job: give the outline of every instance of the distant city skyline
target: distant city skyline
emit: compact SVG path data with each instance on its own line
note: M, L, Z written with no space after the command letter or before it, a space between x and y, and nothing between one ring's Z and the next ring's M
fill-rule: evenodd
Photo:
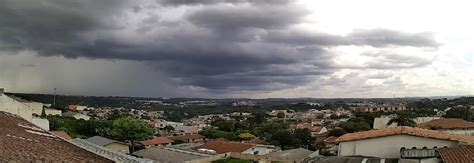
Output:
M58 94L104 96L239 98L296 98L300 97L335 98L409 97L474 95L474 24L469 19L474 13L471 1L397 1L385 1L365 0L358 1L282 0L199 0L191 1L161 0L153 1L139 0L133 1L119 0L112 3L105 0L58 1L54 0L27 1L23 0L5 0L0 3L0 85L7 92L52 94L55 87Z

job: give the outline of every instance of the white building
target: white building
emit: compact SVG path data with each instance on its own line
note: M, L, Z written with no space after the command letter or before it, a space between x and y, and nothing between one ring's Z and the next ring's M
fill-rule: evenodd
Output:
M474 137L469 136L453 134L445 132L402 126L403 127L390 128L346 134L338 138L336 142L339 142L338 156L366 156L384 158L400 158L400 153L401 149L430 149L446 147L455 147L462 144L474 144Z
M49 122L47 119L43 119L36 117L33 116L33 114L37 114L34 111L31 106L24 103L16 97L14 98L10 97L5 94L4 93L4 89L0 87L0 111L2 111L17 115L30 122L44 129L49 130ZM36 115L41 115L41 111L40 110L40 114ZM41 103L41 107L42 109L42 105Z
M63 114L63 116L70 117L75 117L73 118L78 119L89 120L91 117L87 115L79 113L73 112L67 112Z
M48 115L57 115L61 116L62 115L62 111L60 110L59 110L52 108L44 108L45 114Z
M448 132L457 134L468 135L474 136L474 122L470 122L462 119L452 118L449 118L445 119L439 119L433 120L423 123L418 124L417 127L422 128L436 130Z
M258 144L242 152L242 154L261 155L265 155L273 152L280 151L280 148L272 145L262 145Z

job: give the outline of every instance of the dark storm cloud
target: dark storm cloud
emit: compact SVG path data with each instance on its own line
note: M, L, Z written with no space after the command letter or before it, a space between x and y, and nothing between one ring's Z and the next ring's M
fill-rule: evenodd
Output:
M207 5L225 3L229 3L234 4L245 3L264 4L286 4L291 2L295 0L157 0L157 2L163 5L179 6L182 5Z
M43 56L60 55L68 58L119 59L142 61L154 67L163 74L184 86L192 86L212 90L264 90L281 89L310 82L315 77L336 72L333 61L334 55L329 52L328 47L346 45L395 46L423 46L433 47L438 46L430 34L410 34L387 30L358 30L346 36L292 30L293 26L303 22L304 17L309 13L301 6L294 4L288 0L267 1L233 0L229 1L209 0L186 1L180 0L159 0L157 4L139 4L145 1L125 1L89 0L74 1L62 0L41 0L35 1L8 0L0 2L0 50L7 51L32 50ZM369 63L367 67L394 67L401 68L417 66L425 63L412 58L399 62L404 59L386 55L380 58L381 63ZM167 21L166 16L155 12L183 5L188 7L181 18Z

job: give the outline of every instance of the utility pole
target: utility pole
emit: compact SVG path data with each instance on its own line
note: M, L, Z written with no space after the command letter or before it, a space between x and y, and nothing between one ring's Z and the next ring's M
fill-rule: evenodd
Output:
M56 106L56 92L57 88L54 88L53 102L53 106Z

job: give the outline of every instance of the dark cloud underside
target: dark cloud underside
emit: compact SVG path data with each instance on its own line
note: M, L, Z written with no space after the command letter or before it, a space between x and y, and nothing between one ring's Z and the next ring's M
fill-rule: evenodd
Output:
M384 29L368 30L357 30L345 36L296 30L292 27L303 22L309 12L302 6L295 4L289 0L264 1L230 0L232 1L212 0L187 1L183 0L159 0L153 3L141 1L124 1L90 0L73 1L67 0L39 0L35 1L17 0L5 0L0 2L0 51L9 51L32 50L43 56L61 55L70 58L84 57L94 59L119 59L143 61L184 86L193 86L211 90L226 90L235 91L248 90L267 91L286 88L311 82L315 76L330 74L336 71L333 61L333 56L327 48L348 45L381 47L392 46L437 47L438 44L430 33L406 33ZM398 56L387 55L378 63L368 63L367 68L380 68L397 66L392 63L402 60L406 62L399 68L412 67L427 64L423 61L408 61ZM168 20L165 14L156 11L181 10L184 5L186 9L182 17Z

